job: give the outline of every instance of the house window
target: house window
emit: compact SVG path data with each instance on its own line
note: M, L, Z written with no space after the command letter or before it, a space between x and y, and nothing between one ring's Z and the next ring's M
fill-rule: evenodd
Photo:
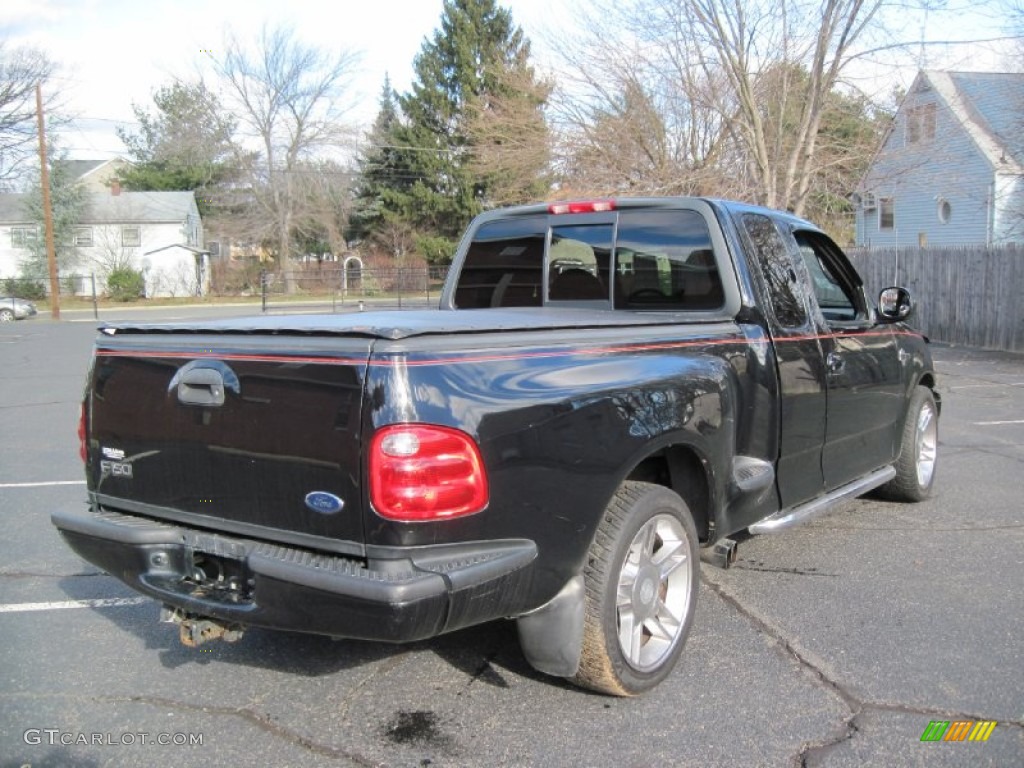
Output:
M906 144L924 143L934 141L936 125L936 105L934 102L911 107L907 111L906 136Z
M894 198L880 198L878 202L879 204L879 230L893 230L895 226L894 203Z
M93 246L93 231L92 227L78 227L73 230L72 241L73 245L79 247L89 247Z
M139 226L123 226L121 230L122 238L122 246L129 247L136 247L141 245L141 231Z
M11 243L12 247L29 247L38 240L38 229L34 227L12 227L10 231L11 235Z
M939 221L943 224L948 224L951 219L952 211L951 205L948 200L940 199L938 203L937 213Z

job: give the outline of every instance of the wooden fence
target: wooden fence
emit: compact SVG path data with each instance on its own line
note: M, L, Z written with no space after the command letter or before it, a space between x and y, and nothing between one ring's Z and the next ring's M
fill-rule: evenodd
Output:
M849 249L848 254L863 277L870 297L874 299L882 288L892 285L902 285L910 291L918 306L910 323L934 340L967 346L1024 353L1024 247L1007 247L865 249Z

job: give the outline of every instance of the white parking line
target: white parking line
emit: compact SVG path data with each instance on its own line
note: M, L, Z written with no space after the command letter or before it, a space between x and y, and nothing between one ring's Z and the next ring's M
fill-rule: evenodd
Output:
M972 424L981 426L998 425L1007 425L1024 424L1024 420L1006 420L1004 421L987 421L975 422Z
M78 485L86 485L86 480L76 480L72 481L60 481L38 482L12 483L0 483L0 488L23 488L46 487L55 486Z
M97 608L139 605L152 602L151 598L141 597L127 598L90 599L73 601L7 604L0 604L0 613L9 613L41 611L80 608Z

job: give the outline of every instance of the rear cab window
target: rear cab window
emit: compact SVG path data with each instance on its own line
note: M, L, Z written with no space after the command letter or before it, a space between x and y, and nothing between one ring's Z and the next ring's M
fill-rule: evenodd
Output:
M687 311L723 309L725 293L711 234L704 216L695 210L626 208L617 212L565 217L543 214L521 215L484 222L476 229L466 251L452 301L456 308L560 306L612 309Z

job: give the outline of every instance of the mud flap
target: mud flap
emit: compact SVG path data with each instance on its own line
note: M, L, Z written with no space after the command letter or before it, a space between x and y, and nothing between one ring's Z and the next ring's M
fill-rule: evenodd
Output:
M582 575L577 575L566 584L554 598L543 606L517 619L517 627L520 645L529 663L540 672L558 677L571 677L578 671L581 655L584 630L585 602L585 589Z

